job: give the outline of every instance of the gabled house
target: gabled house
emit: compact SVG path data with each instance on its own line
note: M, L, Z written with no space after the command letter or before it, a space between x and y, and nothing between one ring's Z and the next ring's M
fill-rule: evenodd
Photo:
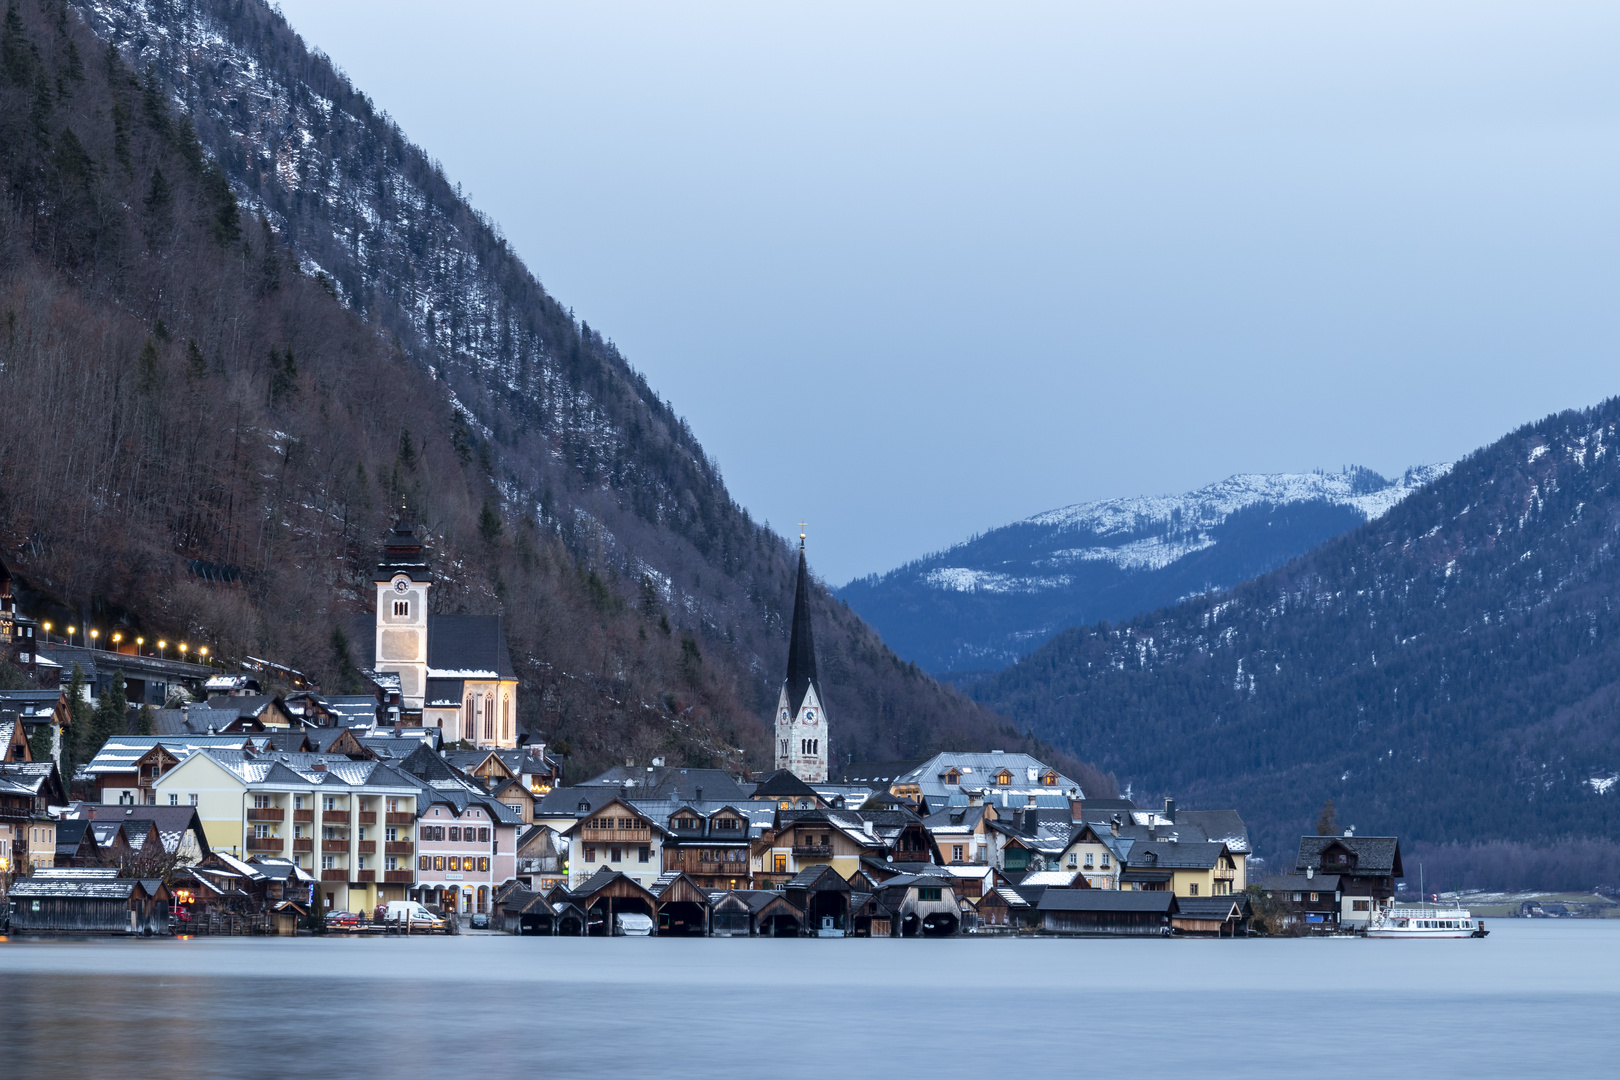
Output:
M645 891L663 872L662 848L669 831L666 825L653 819L627 800L612 798L563 831L568 840L570 891L574 891L586 881L604 872L622 873Z
M910 937L915 936L939 937L955 935L961 927L961 909L952 879L941 876L921 874L897 876L881 883L875 895L878 902L892 914L894 936Z
M1200 897L1233 895L1236 878L1236 861L1224 844L1212 842L1147 841L1133 844L1128 851L1128 862L1120 874L1121 888L1137 891L1170 891L1179 896Z
M1312 882L1317 876L1337 878L1338 921L1342 925L1368 925L1377 911L1394 897L1396 879L1404 876L1398 837L1358 837L1348 834L1341 836L1302 836L1292 874L1305 878L1304 891L1322 892L1320 886L1313 887Z

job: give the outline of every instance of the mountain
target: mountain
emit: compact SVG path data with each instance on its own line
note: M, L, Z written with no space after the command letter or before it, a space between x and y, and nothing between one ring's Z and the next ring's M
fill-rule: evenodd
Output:
M1495 884L1620 884L1620 603L1620 398L1591 409L1562 413L1522 428L1467 457L1371 521L1254 580L1118 622L1066 630L1017 664L973 687L976 697L1071 751L1084 752L1141 793L1176 794L1184 805L1241 806L1261 852L1273 856L1287 853L1330 798L1340 823L1371 834L1397 834L1429 855L1431 876L1473 850L1470 874Z
M836 591L900 653L931 672L965 682L1015 661L1066 627L1127 618L1195 594L1228 587L1275 568L1328 539L1382 515L1421 485L1445 474L1448 465L1411 469L1393 482L1363 467L1332 473L1238 475L1182 495L1118 499L1072 505L999 528L885 574L856 580Z
M217 656L267 655L342 689L355 675L341 625L368 605L376 544L399 507L408 507L430 545L440 612L500 612L522 681L520 723L574 755L574 772L656 754L684 764L769 764L766 719L785 666L793 549L738 507L687 426L607 339L548 293L436 163L260 0L29 0L8 6L0 41L0 335L0 546L32 611L133 633L211 643ZM819 584L812 592L835 754L893 759L954 745L1021 744L1006 722L903 662Z

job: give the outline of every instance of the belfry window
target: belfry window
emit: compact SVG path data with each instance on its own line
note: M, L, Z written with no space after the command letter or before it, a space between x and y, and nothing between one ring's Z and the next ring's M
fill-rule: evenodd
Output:
M396 617L408 617L410 613L410 602L407 600L399 600L397 599L393 601L393 615Z

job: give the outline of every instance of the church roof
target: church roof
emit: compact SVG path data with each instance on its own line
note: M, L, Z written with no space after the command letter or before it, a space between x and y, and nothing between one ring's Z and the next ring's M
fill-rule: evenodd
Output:
M799 710L810 686L816 685L820 697L816 666L810 614L808 572L805 551L801 541L785 686L788 697L788 706L795 714Z
M377 568L377 581L386 581L398 573L405 573L414 581L431 581L431 575L422 550L422 545L416 538L408 515L403 511L385 540L383 552Z
M428 663L430 679L487 678L516 679L500 616L430 615L428 621Z

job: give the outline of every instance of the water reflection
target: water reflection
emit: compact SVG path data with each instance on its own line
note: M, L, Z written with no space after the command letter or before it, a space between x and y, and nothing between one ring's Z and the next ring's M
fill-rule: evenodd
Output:
M907 1074L998 1077L1012 1071L1161 1076L1297 1076L1301 1070L1389 1075L1503 1077L1578 1071L1609 1075L1620 1049L1620 923L1514 923L1498 920L1486 942L895 941L603 940L479 937L370 941L225 939L0 943L0 972L12 1010L5 1076L281 1077L314 1071L348 1077L454 1075L590 1078L613 1076L792 1077L899 1068Z

